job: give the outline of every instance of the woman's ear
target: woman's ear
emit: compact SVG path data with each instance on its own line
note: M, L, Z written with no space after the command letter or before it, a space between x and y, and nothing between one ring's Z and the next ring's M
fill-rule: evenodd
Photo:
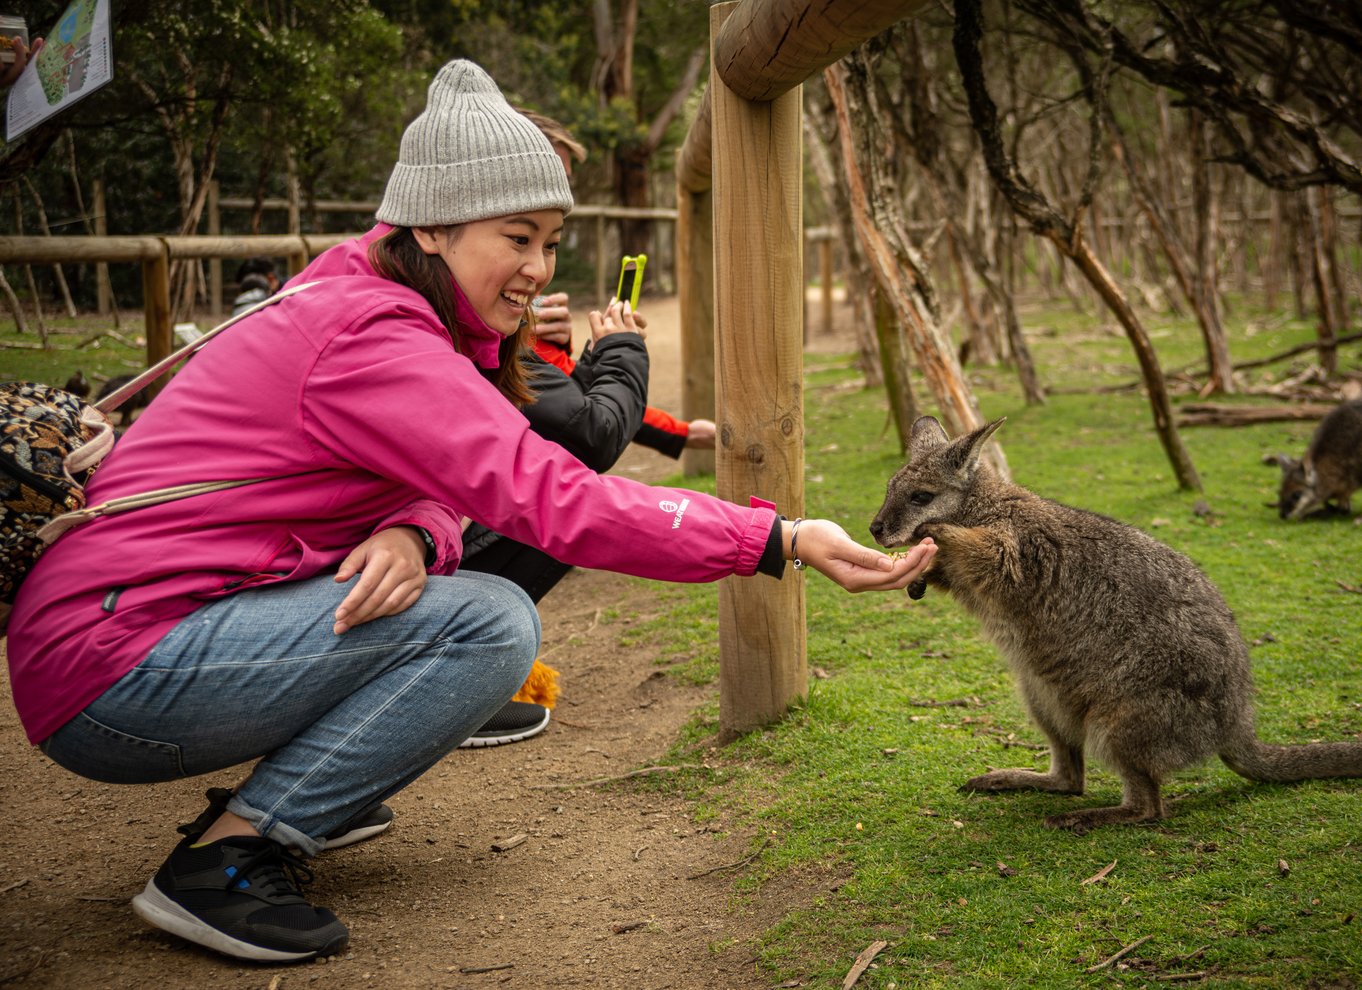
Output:
M422 251L428 255L438 255L440 251L440 246L435 234L441 229L437 227L413 227L412 232L413 238Z

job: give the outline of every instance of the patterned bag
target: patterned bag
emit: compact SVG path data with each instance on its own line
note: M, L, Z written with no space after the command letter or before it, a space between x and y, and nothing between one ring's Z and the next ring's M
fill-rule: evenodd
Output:
M317 282L308 282L283 290L214 328L136 377L94 405L62 389L24 381L0 382L0 635L4 634L12 602L22 581L46 547L69 528L96 517L199 494L269 480L263 478L188 484L120 498L87 509L85 489L96 467L113 447L116 435L107 415L235 322Z
M94 469L114 444L114 429L104 414L74 394L50 386L20 381L0 384L0 608L6 614L22 579L47 544L39 537L39 529L58 515L85 507L84 487ZM5 617L0 615L0 630Z

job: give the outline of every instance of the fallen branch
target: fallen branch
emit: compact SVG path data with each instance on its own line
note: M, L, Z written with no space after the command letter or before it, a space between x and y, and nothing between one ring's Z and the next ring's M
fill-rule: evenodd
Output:
M1335 406L1314 404L1297 404L1277 406L1238 406L1215 404L1188 404L1178 408L1177 420L1178 426L1241 426L1280 421L1319 420L1329 413Z
M24 878L0 889L0 894L6 893L24 886L29 882L29 878Z
M1092 876L1082 881L1079 885L1085 885L1097 882L1105 879L1111 872L1117 864L1118 860L1113 860L1112 862Z
M688 880L695 880L717 872L740 868L750 863L767 848L770 843L770 839L766 838L758 849L748 856L737 862L715 867L687 877Z
M849 990L866 970L876 956L889 944L885 941L879 940L873 942L864 950L860 954L842 982L842 990Z
M1149 935L1143 937L1121 949L1110 957L1104 960L1100 963L1086 969L1085 972L1090 973L1097 972L1110 966L1132 951L1149 941L1153 936Z
M666 766L652 766L631 771L626 773L576 782L549 784L532 785L532 789L563 789L582 786L594 786L651 774L676 772L682 770L704 769L700 765L685 764Z
M618 935L645 927L650 923L647 921L637 921L635 922L611 925L611 932Z
M929 700L912 700L907 703L911 707L927 708L942 707L982 707L984 703L977 697L969 697L943 701Z
M460 967L459 972L462 974L476 974L492 972L514 968L514 963L506 963L480 967Z
M1196 980L1204 978L1209 975L1209 971L1204 970L1195 972L1157 975L1152 978L1156 981L1167 982Z

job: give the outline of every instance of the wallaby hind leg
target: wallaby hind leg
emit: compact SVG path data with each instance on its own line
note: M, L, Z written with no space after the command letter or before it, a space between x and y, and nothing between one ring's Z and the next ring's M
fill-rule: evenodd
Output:
M1102 825L1159 820L1164 817L1164 810L1160 795L1160 783L1149 774L1139 771L1122 770L1123 800L1119 806L1083 809L1047 817L1044 822L1048 828L1067 829L1081 835Z
M960 789L964 791L985 791L1036 790L1065 794L1082 794L1084 789L1084 757L1082 745L1070 746L1051 735L1050 740L1051 764L1047 774L1028 769L997 769L968 780Z

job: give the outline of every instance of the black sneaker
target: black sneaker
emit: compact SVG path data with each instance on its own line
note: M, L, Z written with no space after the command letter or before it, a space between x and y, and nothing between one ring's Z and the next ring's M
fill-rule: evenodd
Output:
M495 746L524 740L542 732L550 721L550 710L544 706L532 703L509 701L476 732L461 744L459 748L474 748Z
M190 838L182 840L143 890L131 901L135 913L149 924L206 947L236 958L273 962L303 961L340 952L348 943L348 930L329 909L313 907L300 893L300 883L312 880L312 872L276 842L255 836L230 836L196 848Z
M394 815L391 808L385 804L380 804L357 815L328 834L322 841L323 850L345 847L372 838L386 830L391 825ZM225 788L210 788L205 794L210 806L192 822L179 826L178 831L195 842L226 809L227 804L233 795L233 791Z

